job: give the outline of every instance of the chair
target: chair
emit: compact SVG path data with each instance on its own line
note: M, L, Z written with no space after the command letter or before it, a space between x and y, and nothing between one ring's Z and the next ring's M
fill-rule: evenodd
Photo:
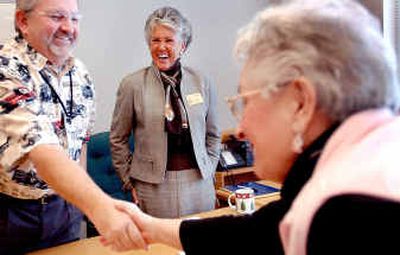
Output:
M114 198L128 201L132 201L130 192L122 192L122 183L115 170L112 163L109 139L109 131L105 132L97 133L90 137L90 140L87 145L87 169L88 173L97 185L106 193ZM98 235L98 233L93 224L87 219L87 237ZM134 152L134 140L132 135L129 141L131 151Z

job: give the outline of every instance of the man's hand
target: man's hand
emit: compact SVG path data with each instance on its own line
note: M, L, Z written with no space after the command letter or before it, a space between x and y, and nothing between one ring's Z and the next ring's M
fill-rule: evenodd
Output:
M176 248L182 249L182 247L179 236L179 230L182 219L162 219L150 216L144 213L134 204L122 201L116 204L116 208L130 217L131 219L136 225L141 234L141 236L146 244L159 243L163 243ZM134 233L131 236L135 243L131 246L140 246L141 240L134 238L138 236Z
M137 227L127 214L122 212L116 208L116 205L121 202L112 199L112 203L103 206L96 211L91 219L95 225L97 229L102 236L100 240L102 244L106 246L110 246L113 250L118 251L124 251L134 249L146 249L147 251L148 246Z
M102 191L93 181L87 173L78 164L67 157L64 150L60 146L43 144L44 145L38 145L27 154L37 169L38 173L46 182L52 186L55 191L65 199L78 207L95 225L98 231L103 237L105 245L110 245L115 251L123 251L131 249L147 249L147 244L142 237L140 232L129 216L116 208L117 200L113 199Z

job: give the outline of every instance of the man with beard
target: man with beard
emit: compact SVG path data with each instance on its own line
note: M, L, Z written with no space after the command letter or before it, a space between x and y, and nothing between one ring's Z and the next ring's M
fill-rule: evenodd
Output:
M80 235L81 211L87 215L94 223L102 236L117 250L122 250L133 236L128 230L138 233L137 229L126 215L116 210L114 205L118 202L108 196L97 187L84 170L85 162L85 143L91 132L94 121L94 89L92 81L84 65L70 55L78 39L80 14L77 0L16 0L15 20L16 36L0 47L0 254L20 254L34 250L53 246L78 239ZM69 203L75 204L79 210Z

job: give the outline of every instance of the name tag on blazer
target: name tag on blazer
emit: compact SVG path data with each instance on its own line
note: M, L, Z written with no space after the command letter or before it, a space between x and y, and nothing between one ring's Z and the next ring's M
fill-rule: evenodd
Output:
M191 106L199 104L202 104L204 101L202 95L199 93L194 93L192 94L186 96L188 97L186 97L189 104Z

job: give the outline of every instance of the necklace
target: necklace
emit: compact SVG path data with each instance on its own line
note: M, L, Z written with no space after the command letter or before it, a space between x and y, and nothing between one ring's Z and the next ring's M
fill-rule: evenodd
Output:
M51 84L48 77L44 72L44 70L38 71L42 78L49 87L52 93L60 104L66 117L67 117L67 122L70 123L71 121L76 115L73 110L73 87L72 76L71 71L68 72L69 76L70 86L70 99L71 103L70 104L69 111L68 111L66 106L59 95Z

